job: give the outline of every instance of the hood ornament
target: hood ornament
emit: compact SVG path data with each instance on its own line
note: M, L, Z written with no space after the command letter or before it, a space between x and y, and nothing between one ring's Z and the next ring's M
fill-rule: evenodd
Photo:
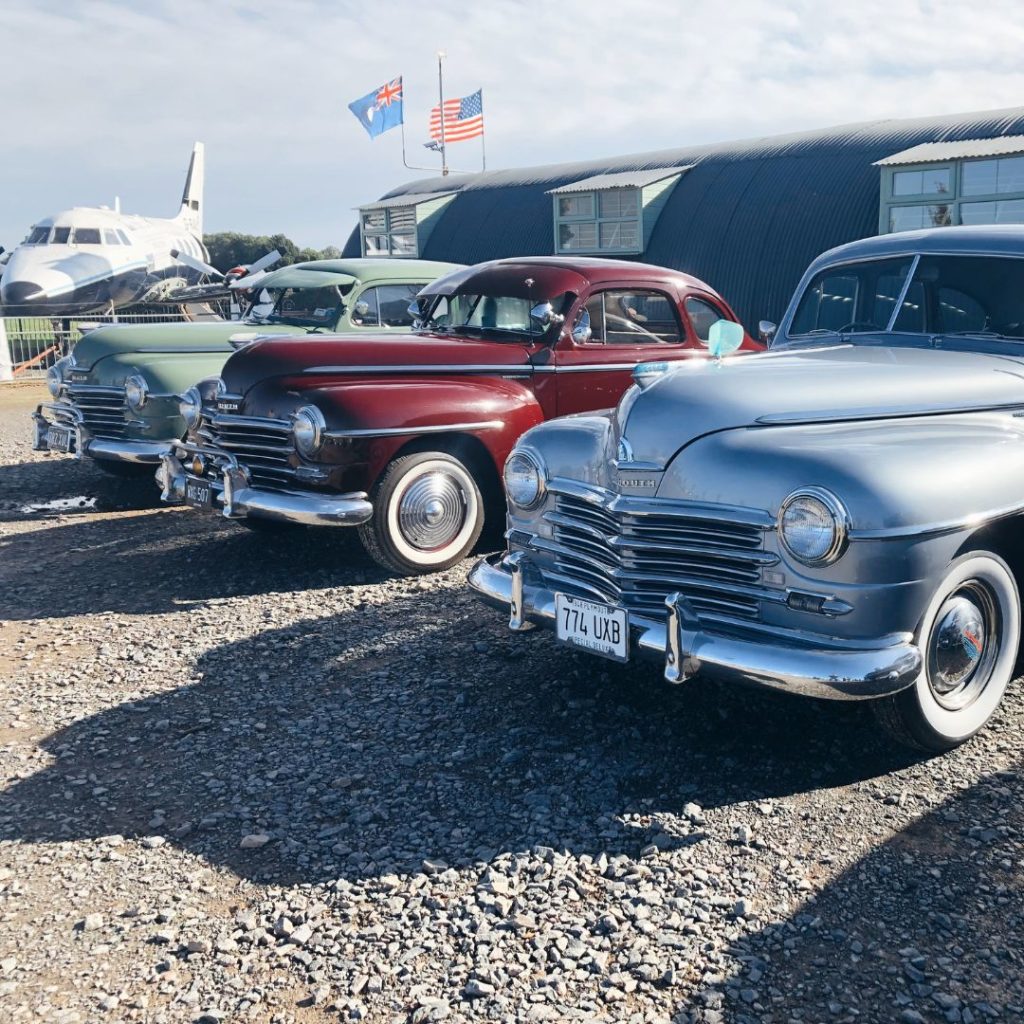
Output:
M634 460L634 455L632 447L625 437L621 437L618 442L617 448L616 461L619 463L632 463Z

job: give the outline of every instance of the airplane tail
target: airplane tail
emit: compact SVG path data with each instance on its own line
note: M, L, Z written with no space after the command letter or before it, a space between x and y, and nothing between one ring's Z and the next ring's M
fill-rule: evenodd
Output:
M178 217L193 235L202 238L202 209L204 178L204 145L200 142L195 142L193 149L182 198L181 208Z

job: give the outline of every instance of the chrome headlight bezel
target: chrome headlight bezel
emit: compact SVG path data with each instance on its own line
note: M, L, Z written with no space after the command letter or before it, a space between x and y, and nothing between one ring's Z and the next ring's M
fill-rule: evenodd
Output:
M317 407L309 405L299 408L292 416L292 434L295 447L299 454L306 458L310 458L316 455L322 447L325 439L326 422L322 413Z
M822 487L810 486L800 488L790 493L781 504L777 519L777 530L781 544L787 553L800 564L814 568L831 565L841 557L847 548L850 525L849 513L842 501L830 491ZM801 503L825 514L821 518L830 520L831 531L826 545L810 549L795 544L793 534L795 528L789 516Z
M58 400L66 382L66 372L73 362L70 356L65 356L55 362L48 368L46 376L46 384L49 392L54 400Z
M179 398L179 413L184 419L189 430L193 430L199 425L202 414L202 398L198 388L194 385L186 390Z
M545 466L539 456L525 449L514 449L505 462L503 473L503 484L509 504L524 511L530 511L537 508L543 501L547 493L547 478ZM532 478L534 489L533 495L529 496L522 491L514 493L521 482L526 479L527 474ZM512 475L518 471L524 473L522 480L517 481Z
M138 374L132 374L126 378L124 383L125 393L125 398L128 408L135 412L141 410L147 402L149 395L149 387L145 378Z

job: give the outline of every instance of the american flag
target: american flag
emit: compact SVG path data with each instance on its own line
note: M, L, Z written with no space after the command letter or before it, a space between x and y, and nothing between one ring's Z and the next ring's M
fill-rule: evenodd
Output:
M465 98L453 98L444 102L444 142L449 143L468 140L483 135L484 131L482 107L482 89ZM441 140L442 115L440 106L436 106L431 110L430 125L430 135L432 139Z

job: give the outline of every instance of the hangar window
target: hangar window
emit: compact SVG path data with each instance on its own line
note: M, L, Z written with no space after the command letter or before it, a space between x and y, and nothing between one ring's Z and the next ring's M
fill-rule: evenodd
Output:
M603 255L638 255L644 251L652 229L676 183L688 166L597 175L550 190L554 205L555 253L591 253Z
M415 256L417 250L415 209L411 207L394 207L367 211L362 214L362 228L365 256Z
M881 233L964 224L1024 223L1024 135L962 142L926 143L879 161L882 173L879 229Z

